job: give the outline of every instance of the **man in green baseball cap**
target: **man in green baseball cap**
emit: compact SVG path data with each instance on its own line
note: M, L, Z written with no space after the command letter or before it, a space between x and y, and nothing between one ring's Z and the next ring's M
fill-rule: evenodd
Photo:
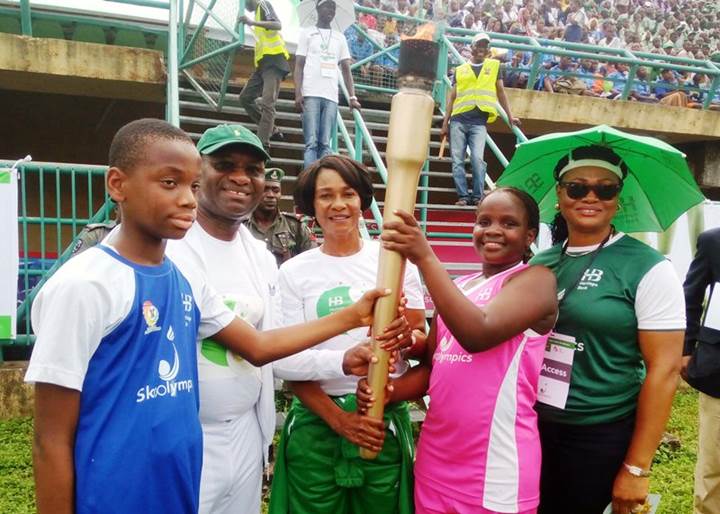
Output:
M225 124L206 130L196 145L202 157L202 171L197 199L197 220L182 238L167 245L170 259L200 273L236 315L260 331L280 326L276 306L279 300L278 270L276 260L264 244L253 236L244 224L262 197L265 189L265 164L269 156L256 136L242 125ZM221 346L211 338L199 342L197 356L199 391L199 415L203 433L203 461L199 499L199 512L225 513L229 512L260 513L263 463L275 432L273 367L269 365L258 367ZM342 354L332 351L319 351L301 358L287 368L300 370L290 374L279 371L278 378L297 380L317 380L329 374L334 377L345 377L345 370L361 375L367 373L365 365L373 354L362 346Z
M267 168L265 174L265 188L261 199L251 217L246 223L251 233L257 238L266 242L268 248L276 258L278 266L288 259L316 246L312 233L308 227L292 213L279 211L279 202L281 198L281 182L284 177L284 171L278 168Z
M204 132L197 144L198 151L203 155L213 154L223 148L229 145L238 145L238 147L245 147L256 155L262 157L263 163L270 160L270 156L265 149L259 138L249 130L241 125L233 124L221 124Z

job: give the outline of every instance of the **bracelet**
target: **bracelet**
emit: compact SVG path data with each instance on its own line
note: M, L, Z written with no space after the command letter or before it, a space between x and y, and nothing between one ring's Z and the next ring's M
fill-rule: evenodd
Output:
M357 96L353 96L355 95L351 96L350 95L349 100L356 100L356 101L358 100Z
M632 475L636 477L649 477L651 474L650 470L646 470L640 467L627 464L627 463L623 462L624 468Z

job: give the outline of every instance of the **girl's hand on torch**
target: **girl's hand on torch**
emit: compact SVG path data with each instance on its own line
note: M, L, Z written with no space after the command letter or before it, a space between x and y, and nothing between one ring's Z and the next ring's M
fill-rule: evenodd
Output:
M358 383L356 391L357 403L357 412L365 415L374 404L376 400L366 378L362 378ZM386 406L390 401L393 390L392 379L388 378L386 386L386 392L384 401Z
M384 330L381 338L377 338L383 341L380 346L384 350L389 351L402 350L411 347L414 343L414 337L412 333L412 328L407 319L403 313L399 313L398 317L389 324Z
M385 249L398 252L413 263L417 265L425 259L434 257L433 252L428 242L413 216L402 210L397 210L392 213L401 218L401 221L389 221L384 224L384 229L381 236L382 244Z

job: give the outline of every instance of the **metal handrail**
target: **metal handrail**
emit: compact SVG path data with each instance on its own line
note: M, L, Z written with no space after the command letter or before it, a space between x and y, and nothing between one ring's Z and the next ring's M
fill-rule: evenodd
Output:
M88 223L96 223L108 219L113 207L113 203L103 190L104 200L99 209L93 213L91 208L95 194L99 190L93 188L93 178L97 179L104 176L107 166L97 166L77 164L34 162L19 162L16 167L19 174L20 212L18 218L20 226L22 244L20 249L25 259L31 254L29 242L29 226L40 226L39 253L42 269L32 271L25 266L20 277L27 295L17 309L16 324L24 326L25 335L19 334L16 340L0 340L0 344L28 344L32 342L30 322L28 315L30 306L40 288L49 278L70 256L81 227ZM28 206L29 173L42 174L37 183L40 200L36 213L30 214ZM62 177L70 180L70 189L71 197L70 216L64 216L62 207L61 182ZM76 201L78 187L84 184L87 192L88 216L84 217L79 213ZM53 189L55 196L53 213L48 212L49 207L43 203L46 192L44 177L55 182ZM48 252L46 227L52 229L55 234L55 252ZM72 239L68 245L64 246L61 231L62 226L72 226ZM0 168L8 168L14 166L16 161L0 160ZM41 276L40 281L30 290L30 276Z

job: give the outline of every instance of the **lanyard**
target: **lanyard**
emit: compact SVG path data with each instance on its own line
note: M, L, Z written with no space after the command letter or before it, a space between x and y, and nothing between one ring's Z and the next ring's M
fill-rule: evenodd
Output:
M563 296L558 302L558 310L570 293L576 289L582 278L586 270L592 266L601 250L615 233L614 228L612 228L606 237L594 251L591 254L590 262L581 270L571 288L566 290L565 294ZM569 242L568 238L563 245L560 258L559 265L562 264L567 254L567 249Z
M332 29L326 29L328 30L328 34L327 39L323 36L322 29L318 28L318 33L321 39L321 50L326 53L329 47L329 44L332 38Z

